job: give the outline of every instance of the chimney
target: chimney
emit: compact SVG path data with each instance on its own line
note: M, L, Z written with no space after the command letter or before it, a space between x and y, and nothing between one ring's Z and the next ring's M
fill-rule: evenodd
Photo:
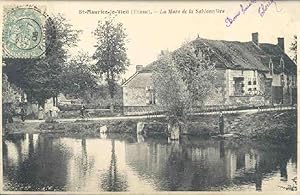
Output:
M256 33L252 33L252 41L255 45L259 46L258 32L254 32Z
M140 72L142 70L143 66L144 65L136 65L136 72Z
M284 38L280 37L278 37L278 44L277 45L284 51L285 50L284 47Z

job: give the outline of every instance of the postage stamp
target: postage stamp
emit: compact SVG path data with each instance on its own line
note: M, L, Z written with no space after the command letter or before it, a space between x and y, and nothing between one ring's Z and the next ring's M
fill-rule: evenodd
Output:
M4 14L3 37L3 47L4 55L14 58L27 58L38 57L42 55L45 51L44 42L44 32L43 27L45 20L45 15L36 7L24 6L20 7L16 6L14 7L10 7L4 8Z

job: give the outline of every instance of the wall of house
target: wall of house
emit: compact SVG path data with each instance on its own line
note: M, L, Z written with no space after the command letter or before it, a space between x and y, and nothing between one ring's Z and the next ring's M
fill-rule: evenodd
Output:
M276 104L280 104L282 103L287 104L291 101L289 101L290 98L288 97L289 91L287 84L287 75L283 75L283 79L284 85L282 85L281 76L281 74L273 74L272 77L272 91L273 103Z
M146 89L141 87L131 88L133 87L129 87L125 86L127 87L123 87L123 105L126 106L147 106L146 91Z
M261 89L261 81L259 84L259 73L255 70L233 70L227 69L226 71L228 72L227 76L229 84L229 88L228 93L229 96L234 96L234 86L235 82L234 79L238 77L244 78L244 88L243 86L244 94L246 95L250 95L254 94L250 92L249 91L250 88L253 92L255 88L256 91L260 91ZM254 82L256 82L255 86L254 83ZM249 83L250 81L250 85Z
M146 94L146 88L154 85L153 84L151 77L152 73L139 73L129 82L127 84L123 86L123 106L147 106L148 101Z
M260 91L265 92L261 94L265 97L266 105L271 105L272 103L272 79L266 78L264 75L260 74L259 75L259 79L260 81L258 82L262 82L261 88L262 90Z
M296 94L293 94L293 92L292 88L296 86L293 85L296 83L292 83L292 75L284 75L284 79L283 94L284 100L283 98L283 103L286 104L291 104L292 102L292 98L293 98L292 96Z
M272 77L272 86L281 86L281 81L280 74L273 74Z
M273 74L272 77L272 91L273 103L275 104L279 104L283 103L284 104L291 104L294 97L295 100L296 94L296 89L295 91L296 85L296 80L295 76L284 74L283 77L283 83L282 83L280 74Z
M217 78L214 84L215 86L213 90L204 102L204 105L208 106L223 105L247 106L252 105L269 105L273 103L280 103L282 96L282 90L280 76L274 74L272 78L267 78L263 73L252 70L243 70L217 69ZM151 73L138 73L128 84L123 87L123 102L124 106L148 107L150 106L153 110L156 105L149 105L146 88L153 85L151 77ZM292 82L292 77L289 75L289 80L285 74L284 79L285 85L283 88L284 104L290 104L292 101L292 97L296 95L295 92L297 90L292 90L291 84L287 85L288 80ZM243 85L243 89L244 93L239 95L235 94L235 77L240 77L244 78ZM144 109L143 107L138 109Z
M233 70L228 69L226 70L227 86L228 90L227 91L227 95L226 104L231 105L268 105L271 103L270 99L271 95L269 89L268 91L268 86L266 78L259 72L255 70ZM243 88L243 93L241 94L236 94L235 91L235 78L244 78L242 90Z

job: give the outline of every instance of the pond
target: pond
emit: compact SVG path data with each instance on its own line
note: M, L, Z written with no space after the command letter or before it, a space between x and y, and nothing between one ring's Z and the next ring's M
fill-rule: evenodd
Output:
M179 142L169 142L165 139L146 139L132 135L106 134L84 137L66 136L51 134L16 134L3 138L3 182L5 191L82 191L89 192L112 191L199 191L217 191L224 190L233 191L240 190L255 191L284 190L288 187L295 186L294 180L296 176L296 145L281 145L268 143L222 140L203 139L195 137L185 137Z

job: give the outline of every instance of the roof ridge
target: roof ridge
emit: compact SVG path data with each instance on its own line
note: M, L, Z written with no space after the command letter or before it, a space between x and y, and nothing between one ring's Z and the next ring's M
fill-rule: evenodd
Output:
M233 41L229 40L217 39L210 39L199 37L194 40L195 42L198 38L199 39L211 41L216 41L227 42L231 42L244 43L248 43L253 41L235 41L237 40Z
M199 37L198 37L194 40L192 41L195 41L199 39L211 41L219 41L226 42L235 43L233 42L240 43L253 43L255 45L253 42L254 41L249 40L251 41L240 41L232 40L216 39L211 39ZM278 44L263 42L258 44L267 44L275 46L278 46Z
M120 85L123 86L125 85L133 79L136 75L140 73L138 70L137 72L136 72L132 75L125 81L123 81L125 82Z

